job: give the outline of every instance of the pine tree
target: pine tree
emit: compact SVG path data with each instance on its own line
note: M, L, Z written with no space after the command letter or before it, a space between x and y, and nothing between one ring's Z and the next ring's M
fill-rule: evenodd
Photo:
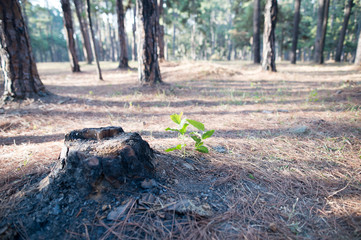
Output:
M23 18L19 2L16 0L0 0L0 48L1 66L4 76L4 80L5 84L4 88L3 99L5 101L16 99L33 98L46 95L47 92L39 76L36 64L33 57L31 46L26 25Z

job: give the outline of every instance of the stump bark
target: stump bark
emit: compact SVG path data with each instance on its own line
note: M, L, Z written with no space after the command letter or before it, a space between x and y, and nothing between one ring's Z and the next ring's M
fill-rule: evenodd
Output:
M49 190L53 192L60 188L72 189L82 196L88 195L96 191L100 186L105 184L109 186L116 187L130 179L141 179L153 177L155 169L152 160L154 156L153 151L147 142L143 140L138 133L125 133L121 127L106 127L102 128L89 128L72 131L65 136L65 142L56 165L48 176L41 181L40 190Z

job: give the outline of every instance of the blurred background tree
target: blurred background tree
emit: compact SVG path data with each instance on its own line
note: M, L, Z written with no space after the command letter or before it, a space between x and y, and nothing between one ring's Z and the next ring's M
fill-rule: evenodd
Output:
M158 23L164 27L164 57L168 60L180 60L184 59L203 60L231 60L236 59L253 60L253 28L254 0L184 0L180 1L170 0L157 1L162 4ZM46 0L28 0L22 2L25 9L34 53L37 61L68 61L61 9L48 4ZM99 56L101 61L119 61L120 51L115 0L100 1L95 0L91 2L92 15L94 19L94 30L96 34L96 43L99 49ZM318 0L301 0L298 41L296 53L297 61L313 61L315 52L315 40L317 28ZM278 21L276 29L276 59L289 61L291 57L295 6L294 0L278 0ZM323 56L326 61L335 59L336 51L345 17L345 8L351 0L330 0L329 16ZM340 61L351 62L355 60L358 37L361 29L361 2L353 1L354 5L351 10L340 56ZM128 59L135 60L136 56L136 44L133 32L135 1L128 0L123 2L125 17L126 44ZM86 56L78 19L75 14L75 7L72 6L78 56L82 61L86 61ZM260 0L260 38L262 47L262 41L265 0ZM84 0L78 0L84 6ZM83 7L80 13L85 14ZM43 2L42 6L37 4Z

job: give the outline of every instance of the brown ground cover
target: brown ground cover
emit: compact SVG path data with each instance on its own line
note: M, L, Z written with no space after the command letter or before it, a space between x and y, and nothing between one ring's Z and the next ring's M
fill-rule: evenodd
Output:
M361 235L361 80L361 70L353 66L329 63L322 66L307 64L292 65L284 63L278 64L278 73L262 73L260 67L244 62L171 62L160 65L165 84L153 88L137 86L137 72L115 70L117 63L102 63L105 81L97 81L94 66L82 65L83 73L71 74L67 63L38 63L41 78L48 90L55 94L54 98L5 105L0 116L0 219L5 217L15 200L12 196L37 177L48 172L60 153L65 133L75 129L106 126L120 126L127 132L138 132L158 153L157 162L159 169L175 168L167 177L173 187L167 190L175 195L207 201L215 212L213 216L201 219L187 218L186 223L173 221L179 227L173 231L158 225L154 218L144 214L133 222L124 220L112 226L100 221L108 231L102 237L126 238L130 236L127 227L143 232L143 238L216 239L233 238L256 239L359 239ZM207 129L216 129L214 136L205 142L212 151L207 155L195 153L189 148L187 152L192 168L169 164L173 160L181 161L180 154L164 155L164 150L178 143L176 135L165 131L165 127L174 127L168 115L182 112L189 118L203 122ZM89 238L88 230L85 226L82 233L74 233L73 238ZM217 210L216 202L220 204Z

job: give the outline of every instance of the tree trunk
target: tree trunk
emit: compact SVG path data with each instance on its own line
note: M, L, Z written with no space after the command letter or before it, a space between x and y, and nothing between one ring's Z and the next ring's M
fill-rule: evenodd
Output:
M228 33L227 45L228 49L227 60L229 61L231 60L231 56L233 45L232 37L230 33ZM228 28L231 29L232 29L233 22L232 21L232 14L231 10L233 3L233 1L231 0L229 0L229 8L227 12L229 18L228 21Z
M263 52L262 69L266 71L271 71L276 72L275 57L275 31L277 19L278 8L277 4L277 0L267 0L265 10L264 32L263 37Z
M282 61L284 60L283 58L284 50L283 52L284 48L283 49L284 44L283 46L284 40L284 29L281 25L281 34L280 38L278 42L279 44L278 43L278 48L279 52L278 59Z
M119 37L120 51L119 64L118 68L125 69L129 68L128 61L127 47L126 40L126 34L124 30L124 12L123 7L122 0L116 0L117 17L118 23L118 31Z
M133 10L133 22L132 31L133 35L132 52L132 60L135 61L137 60L137 53L136 36L136 7L134 7Z
M164 25L160 25L159 23L158 38L159 56L160 62L165 61L164 48ZM159 13L158 11L159 18L162 17L163 19L163 0L160 0L158 9Z
M90 57L91 63L94 59L94 55L93 50L95 49L92 49L91 42L91 37L89 31L90 33L89 29L90 31L89 27L88 22L86 15L87 17L87 10L83 8L85 7L83 3L83 0L80 1L81 5L80 4L81 8L81 12L85 12L85 18L83 18L83 21L84 29L88 39L89 39L89 43L90 53L91 59Z
M157 19L158 29L157 38L158 36L157 42L158 40L159 55L159 59L161 62L165 60L164 57L164 26L160 24L160 19L163 15L163 0L160 0L158 6L158 15L157 13L158 18Z
M160 62L165 61L165 55L164 51L165 47L164 38L164 26L162 25L158 26L160 27L159 32L158 38L159 56L159 60L162 61Z
M102 29L104 30L104 41L103 45L105 45L104 52L106 61L110 61L111 57L110 58L111 54L111 45L108 29L108 23L110 22L105 23L105 21L103 21L103 25Z
M90 0L86 0L87 6L87 12L89 24L91 35L91 43L95 57L97 67L97 71L99 80L103 80L102 75L102 74L99 62L98 53L97 49L96 48L95 39L95 35L93 29L92 21L91 17Z
M20 3L16 0L0 0L0 50L1 66L4 76L4 87L3 100L20 99L44 96L47 92L39 76L32 52L30 41L25 23L21 12Z
M173 24L173 30L172 45L172 53L174 60L175 58L175 51L176 43L175 45L176 37L176 25L175 23L176 19L176 15L174 10L173 8L173 13L172 13L174 21Z
M291 64L296 64L297 54L297 50L298 36L299 30L300 14L300 10L301 0L295 0L295 8L294 19L293 36L292 43L291 60Z
M322 31L323 19L325 7L325 1L327 0L318 0L319 5L317 19L317 28L315 44L315 52L314 61L317 63L322 63L321 56L322 52L321 51Z
M163 0L159 0L158 9L158 21L163 15Z
M104 25L105 23L104 30L105 39L106 49L106 56L107 61L111 61L112 50L111 35L111 26L109 18L110 9L109 4L109 0L105 0L105 8L107 9L106 14L106 22L104 21L104 17L103 19Z
M94 33L96 34L97 32L97 38L95 38L95 44L97 47L98 57L99 61L103 61L104 59L104 49L102 44L102 40L101 25L100 21L97 15L95 13L93 19L95 19L95 23L94 27L95 29Z
M80 72L80 67L78 62L78 58L76 53L76 49L74 37L74 33L73 26L71 9L69 0L61 0L61 4L63 12L63 16L65 29L67 34L67 40L69 56L72 72Z
M137 24L138 58L138 79L142 85L148 84L149 85L153 85L158 82L160 83L162 82L161 77L158 60L156 34L157 34L156 27L157 27L156 22L157 7L156 0L137 0Z
M361 31L359 31L358 41L356 53L355 60L355 65L356 65L360 66L361 64Z
M347 4L345 7L345 12L344 19L342 27L338 41L336 52L335 59L336 62L340 62L343 46L344 41L347 28L349 20L351 13L352 8L354 4L353 0L348 0Z
M98 33L99 39L98 44L99 42L99 48L101 53L100 55L100 59L101 61L105 61L106 57L106 34L101 30L105 29L105 25L103 21L102 17L97 15L96 17L98 24Z
M233 43L230 38L229 40L228 38L228 49L227 60L230 61L231 59L232 53Z
M191 54L192 60L196 60L196 45L195 41L196 31L196 23L194 23L192 27L191 38Z
M22 0L21 3L21 9L22 13L25 23L25 24L27 28L29 23L28 21L28 17L26 11L26 7L25 9L27 2L28 4L28 0Z
M215 12L213 11L211 11L210 23L211 39L211 55L213 55L215 51L215 40L216 36L215 35L215 31L213 25L213 24L215 21Z
M119 58L119 49L116 35L116 31L113 27L112 32L113 44L113 48L115 56L115 58L114 62L118 60Z
M321 56L321 63L324 63L324 58L323 53L325 42L327 30L328 18L329 10L330 0L326 0L324 13L322 29L322 33Z
M113 28L111 26L109 22L109 33L110 37L111 49L111 58L112 62L115 62L115 52L116 50L114 44Z
M54 51L52 46L49 46L49 50L51 62L55 62L54 52L52 51Z
M48 30L47 32L48 46L49 44L50 61L53 62L54 62L54 57L52 47L55 45L53 39L52 35L53 36L54 36L53 31L53 26L52 24L48 24L47 29ZM46 7L49 15L49 19L51 22L53 21L52 16L52 12L49 6L49 2L47 0L46 5ZM24 16L25 9L23 9L23 14ZM28 22L25 23L28 24ZM26 19L25 21L27 21Z
M107 11L107 24L108 42L108 52L109 60L112 60L110 61L115 62L115 51L113 38L112 33L112 26L110 22L110 11ZM109 5L109 1L107 0L106 1L106 8L109 9L110 9Z
M93 55L92 57L91 45L88 31L87 24L84 24L84 21L82 16L81 5L81 0L73 0L75 6L76 14L78 19L81 32L82 35L83 51L87 64L91 64L92 63Z
M254 0L253 22L253 50L254 62L255 64L259 64L261 62L260 51L260 0Z
M82 49L80 49L79 47L75 50L78 50L76 51L78 58L79 61L84 61L85 59L85 57L83 53ZM82 46L82 44L80 36L77 34L75 34L75 36L76 46Z
M318 19L317 25L317 29L315 45L315 54L314 59L315 63L322 64L324 63L323 53L325 41L326 34L327 30L328 12L330 1L331 0L319 0Z

